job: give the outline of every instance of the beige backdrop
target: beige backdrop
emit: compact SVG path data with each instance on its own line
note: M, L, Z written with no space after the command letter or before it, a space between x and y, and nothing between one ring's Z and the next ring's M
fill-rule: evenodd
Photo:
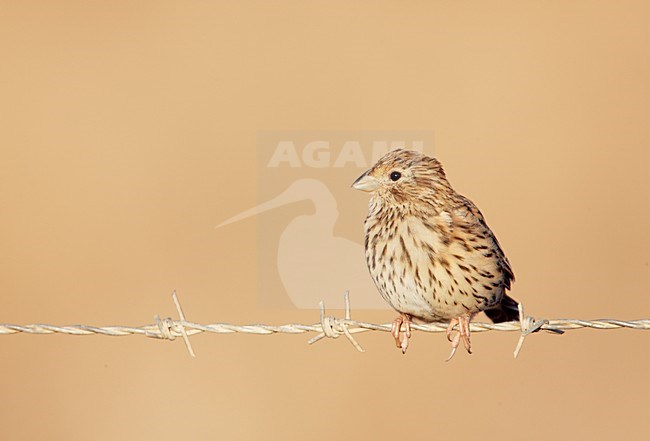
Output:
M3 290L0 323L150 324L154 314L174 315L169 292L178 289L189 319L199 322L276 323L316 321L316 311L257 307L255 222L240 222L223 235L212 228L221 220L256 204L256 134L262 130L434 129L437 153L455 186L478 203L508 254L518 277L512 293L537 317L650 318L650 124L650 8L646 1L550 2L493 1L380 2L2 1L0 20L0 207L0 278ZM367 352L360 355L343 339L306 346L307 336L200 335L192 340L199 359L189 359L182 342L156 341L142 337L0 336L0 440L234 439L483 439L543 439L648 437L650 334L643 331L581 331L558 337L541 333L529 338L519 360L511 359L517 334L495 333L474 335L475 355L459 353L452 363L443 363L450 347L442 335L416 334L408 355L402 356L385 333L359 336ZM368 195L358 194L358 205L341 212L350 226L364 217ZM378 322L391 321L393 312L355 310L356 318Z

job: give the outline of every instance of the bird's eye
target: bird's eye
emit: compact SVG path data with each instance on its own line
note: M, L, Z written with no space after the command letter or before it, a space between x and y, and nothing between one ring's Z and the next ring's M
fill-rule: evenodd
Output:
M394 171L390 174L390 178L392 181L396 181L400 179L401 177L401 173L396 171Z

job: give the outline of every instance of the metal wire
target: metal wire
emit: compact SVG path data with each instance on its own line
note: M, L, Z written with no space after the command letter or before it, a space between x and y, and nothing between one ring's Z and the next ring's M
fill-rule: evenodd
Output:
M0 335L6 335L20 333L43 334L92 335L98 334L112 336L143 335L154 338L168 338L162 334L157 324L149 324L138 327L122 326L110 326L100 327L80 324L62 326L43 324L20 325L12 324L0 324ZM264 324L239 325L226 323L199 324L183 320L173 320L172 337L182 337L181 332L174 329L183 327L189 336L205 332L219 334L242 333L248 334L267 335L278 333L297 334L303 334L309 332L323 333L321 322L309 325L301 324L268 325ZM641 330L650 330L650 319L643 319L626 321L613 319L586 320L572 319L555 319L542 326L541 330L572 330L584 328L601 329L610 329L627 328ZM391 323L376 324L352 320L335 319L338 323L346 325L351 334L372 331L391 332ZM502 323L498 324L478 322L472 322L470 328L472 332L500 331L511 332L521 332L521 328L518 322ZM445 332L448 324L438 323L432 323L423 325L412 324L411 329L431 333Z
M376 324L351 319L348 293L345 293L345 318L338 318L325 315L324 305L321 301L320 322L311 325L299 324L270 325L264 324L239 325L226 323L198 324L186 320L175 291L172 295L179 313L180 321L169 318L162 319L156 315L156 323L137 327L129 326L107 326L101 327L81 324L64 326L44 324L19 325L13 324L0 324L0 335L5 335L21 333L34 334L97 335L119 336L142 335L152 338L172 340L178 337L183 338L190 354L194 354L188 337L200 333L230 334L235 333L266 335L281 333L290 334L319 333L309 341L309 345L326 337L336 338L343 334L358 351L364 351L354 338L353 334L374 331L391 332L392 323ZM520 322L495 323L473 322L470 326L471 332L486 332L491 331L520 332L521 336L515 351L516 358L526 335L542 330L560 334L565 331L587 328L604 330L625 328L641 330L650 330L650 319L629 320L607 319L590 320L568 319L536 320L525 315L520 304ZM412 324L411 329L429 333L447 332L448 324L436 322L428 324Z

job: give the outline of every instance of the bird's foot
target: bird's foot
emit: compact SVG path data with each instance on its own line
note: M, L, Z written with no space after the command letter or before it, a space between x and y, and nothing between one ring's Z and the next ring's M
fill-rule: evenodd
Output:
M446 333L448 339L452 344L452 350L450 355L446 361L451 360L455 354L461 340L467 352L471 354L471 350L470 331L469 326L471 317L469 315L465 315L452 319L449 324ZM458 330L452 337L452 333L455 325L458 325Z
M405 354L408 347L408 343L411 336L411 317L407 314L401 314L392 322L392 328L391 333L395 339L396 346L401 349L403 354ZM402 334L401 329L403 323L406 331Z

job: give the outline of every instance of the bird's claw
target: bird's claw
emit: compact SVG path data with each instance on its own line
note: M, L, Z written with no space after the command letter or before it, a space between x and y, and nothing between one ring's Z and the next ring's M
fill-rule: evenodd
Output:
M446 361L450 361L455 354L458 347L462 341L464 346L468 353L471 353L470 328L469 330L470 316L461 316L451 320L446 331L447 338L452 344L452 349L450 354ZM458 329L452 338L452 333L455 325L458 325Z
M411 320L409 315L405 314L402 314L394 320L392 324L391 333L395 340L396 346L401 349L402 353L405 354L407 350L410 337L411 337ZM405 330L403 335L401 331L402 324L404 324Z

